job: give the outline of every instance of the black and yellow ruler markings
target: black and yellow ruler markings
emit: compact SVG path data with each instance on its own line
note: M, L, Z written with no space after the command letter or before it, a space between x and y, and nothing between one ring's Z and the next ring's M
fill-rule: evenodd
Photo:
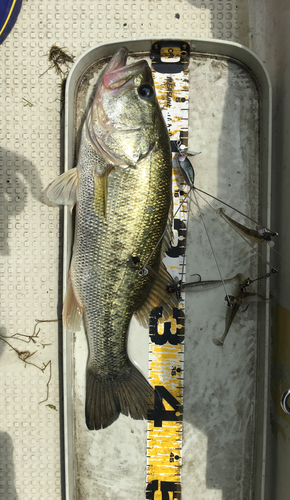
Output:
M166 322L155 313L150 317L149 342L149 381L158 394L155 399L154 407L148 414L147 461L147 473L146 500L181 500L182 435L183 424L184 340L184 294L182 293L178 309L173 309L172 314ZM175 42L162 41L153 43L151 52L152 70L157 95L168 129L171 141L180 141L187 146L188 138L189 48L187 42ZM183 279L185 272L185 248L187 221L187 209L186 200L179 211L177 211L187 192L180 170L177 164L173 161L173 213L176 214L173 222L174 242L168 252L165 261L168 270L173 275ZM173 153L174 160L177 154Z

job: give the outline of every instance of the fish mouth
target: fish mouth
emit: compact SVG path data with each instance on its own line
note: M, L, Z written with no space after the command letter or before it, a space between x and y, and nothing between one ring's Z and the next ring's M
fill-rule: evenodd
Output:
M146 67L147 63L143 60L144 61L139 61L129 65L126 65L129 50L123 46L112 58L107 67L105 72L103 76L103 83L106 89L111 90L116 90L122 88L125 84L131 80L141 72Z
M109 73L120 68L124 67L126 64L127 59L129 51L126 47L121 47L112 57L107 65L105 70L105 74Z

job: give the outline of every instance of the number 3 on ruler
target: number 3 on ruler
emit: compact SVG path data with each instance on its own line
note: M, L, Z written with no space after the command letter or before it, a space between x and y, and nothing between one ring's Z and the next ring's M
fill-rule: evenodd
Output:
M180 483L171 482L169 481L165 481L153 480L147 485L146 492L146 500L181 500L181 490ZM161 497L159 496L161 491ZM157 493L155 496L155 491Z
M180 309L174 308L172 316L176 321L176 333L172 333L171 328L171 322L165 322L163 325L163 334L158 333L158 317L154 316L150 316L149 334L152 342L158 345L163 345L167 342L172 345L176 345L182 343L184 339L184 311Z

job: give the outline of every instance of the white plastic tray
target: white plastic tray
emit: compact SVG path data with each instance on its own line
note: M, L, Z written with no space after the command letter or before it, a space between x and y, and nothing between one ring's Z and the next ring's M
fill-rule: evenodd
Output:
M223 332L226 309L223 291L219 290L186 297L185 344L185 371L182 499L189 499L193 490L197 499L213 499L233 500L237 498L264 499L264 479L267 456L268 392L269 303L250 306L249 311L240 315L231 330L224 348L219 349L212 342L212 338ZM190 39L191 48L189 118L189 148L203 153L194 159L196 185L262 221L266 227L270 227L271 87L265 67L251 51L239 44L203 39ZM64 371L65 465L67 499L98 498L136 500L145 498L146 424L122 417L105 431L91 432L86 429L83 413L84 399L84 378L87 350L84 331L73 338L64 331ZM153 40L149 39L119 41L96 46L86 51L75 63L67 79L65 113L65 171L75 166L77 158L78 132L97 73L104 63L104 58L115 53L120 46L126 46L133 55L141 58L148 57ZM266 272L264 263L251 256L245 244L216 221L216 217L209 215L208 222L226 278L242 271L253 276ZM218 278L198 216L192 208L188 239L187 256L188 274L199 272L205 280ZM146 333L133 322L130 335L130 354L147 371L148 345ZM72 235L72 221L69 211L65 209L64 230L64 280L65 284L71 255ZM269 281L262 281L260 292L269 296ZM265 259L270 260L269 249L265 246L261 251Z

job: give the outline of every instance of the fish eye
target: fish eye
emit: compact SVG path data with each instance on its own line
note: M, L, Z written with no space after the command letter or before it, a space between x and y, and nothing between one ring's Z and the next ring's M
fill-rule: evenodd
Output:
M144 84L139 86L138 91L139 96L143 99L148 99L153 96L154 92L154 90L152 86L148 84Z

